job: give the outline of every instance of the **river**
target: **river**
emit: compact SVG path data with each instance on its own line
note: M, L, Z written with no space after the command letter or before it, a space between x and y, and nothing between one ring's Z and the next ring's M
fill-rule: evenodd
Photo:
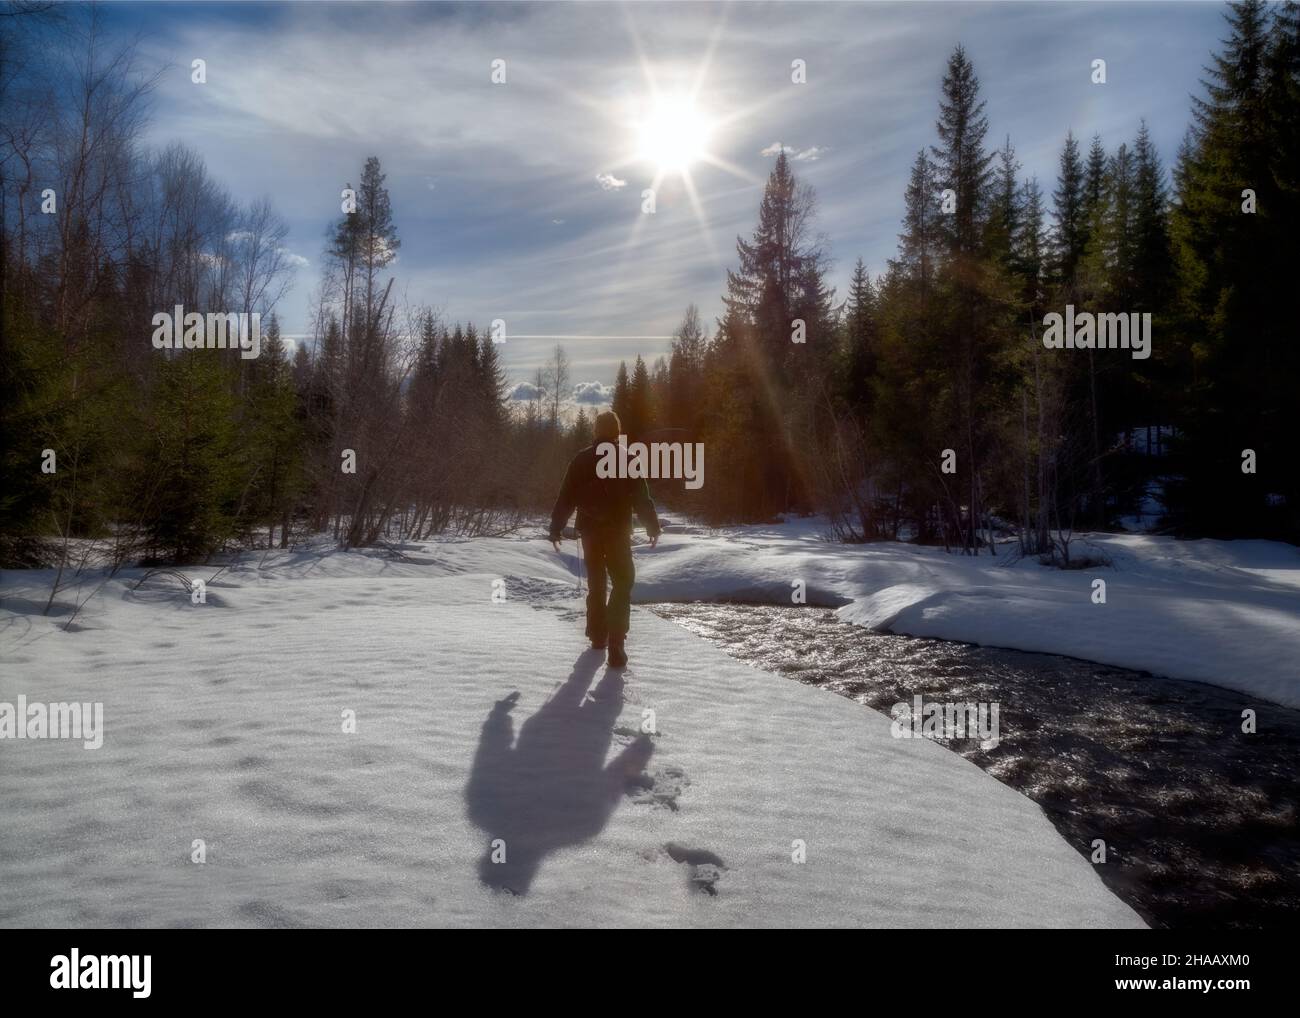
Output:
M659 615L719 644L732 656L800 682L821 686L888 715L893 704L912 700L999 703L1000 740L987 750L976 740L953 740L947 747L1037 802L1065 839L1087 856L1095 838L1106 841L1108 861L1095 867L1103 881L1155 928L1287 928L1300 923L1300 713L1211 685L1173 680L1068 658L872 632L840 621L833 609L710 603L648 605ZM1243 734L1241 712L1247 706L1257 711L1257 733Z

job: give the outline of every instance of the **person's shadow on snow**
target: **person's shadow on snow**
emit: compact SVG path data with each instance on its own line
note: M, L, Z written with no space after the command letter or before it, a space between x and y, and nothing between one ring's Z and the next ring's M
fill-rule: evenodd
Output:
M469 818L488 834L489 844L478 866L482 883L520 895L526 894L546 854L590 839L601 831L630 783L643 771L654 749L648 735L640 735L606 766L605 760L623 703L623 670L609 668L588 699L587 690L604 659L604 653L590 650L580 655L566 681L535 714L522 723L516 741L510 713L521 695L516 691L496 703L485 720L465 794Z

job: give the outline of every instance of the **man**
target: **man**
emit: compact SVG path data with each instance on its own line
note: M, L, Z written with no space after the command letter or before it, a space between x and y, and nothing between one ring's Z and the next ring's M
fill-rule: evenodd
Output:
M617 443L622 425L614 411L605 411L595 417L593 445L580 451L569 464L552 515L549 536L558 553L563 529L572 511L577 508L576 528L582 541L589 581L586 633L594 650L608 648L608 665L621 668L626 665L625 640L629 626L630 596L635 574L631 549L632 519L633 511L647 531L652 549L657 543L661 530L645 479L597 477L598 448L604 443ZM606 604L606 575L612 587Z

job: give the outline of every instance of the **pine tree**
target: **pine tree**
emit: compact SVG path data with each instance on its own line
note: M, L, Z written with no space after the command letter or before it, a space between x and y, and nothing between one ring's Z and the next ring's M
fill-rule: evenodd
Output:
M707 336L701 323L697 306L691 303L687 309L681 323L675 331L671 343L668 367L668 397L664 423L672 427L686 429L689 434L694 434L703 382L703 375L707 345Z
M664 356L659 356L655 360L650 372L651 417L656 427L661 429L670 425L671 403L670 377L668 363Z
M1123 309L1131 307L1135 301L1137 238L1136 226L1137 216L1136 168L1135 160L1126 143L1121 143L1108 165L1105 183L1105 197L1096 217L1092 230L1091 247L1095 262L1094 287L1108 307Z
M1035 177L1024 181L1019 192L1020 217L1013 243L1013 261L1016 273L1022 281L1020 297L1028 309L1032 320L1041 319L1047 273L1048 247L1044 232L1043 192Z
M939 221L938 188L933 164L923 149L914 161L905 195L905 212L899 250L899 266L920 284L923 293L927 293L934 276L935 260L939 252Z
M487 332L478 339L478 351L475 376L479 419L489 437L495 437L504 425L507 414L506 397L507 382L496 345Z
M954 489L945 492L947 504L965 551L977 554L983 525L984 456L989 455L990 416L983 411L999 379L993 371L1006 337L1007 298L1011 285L982 241L989 211L993 155L983 149L987 123L976 74L961 45L951 55L941 88L940 115L936 127L941 145L933 148L940 185L956 193L956 209L945 226L947 284L949 288L945 325L952 354L948 361L950 375L940 388L955 395L955 411L946 425L946 445L963 452L956 482L963 487L959 496ZM958 520L965 502L965 520Z
M632 402L631 384L625 362L620 362L615 382L614 391L611 402L611 409L619 417L624 434L628 432L634 413Z
M737 238L738 269L729 272L714 361L732 387L723 404L733 408L725 425L730 441L738 441L738 421L747 422L749 445L766 452L761 458L737 448L727 453L735 482L744 490L738 502L747 507L743 518L764 519L806 501L806 486L795 458L809 425L808 408L812 405L811 388L815 388L834 352L832 298L824 283L824 254L811 233L816 200L811 188L797 184L784 153L779 154L768 179L760 205L758 225L749 241ZM803 342L794 342L797 321L802 321Z
M797 185L784 152L778 155L760 204L758 225L750 241L737 238L738 270L728 270L724 307L736 310L753 330L753 336L769 369L785 365L790 355L792 322L800 301L816 300L811 293L820 283L823 255L810 235L815 202L811 189ZM813 336L810 341L825 340L826 336Z
M939 187L955 191L956 208L944 230L950 254L954 256L973 256L981 246L980 234L987 208L992 172L990 166L993 156L983 149L988 127L984 101L979 98L979 82L962 46L958 45L949 59L943 82L939 118L936 125L940 145L932 147Z
M1098 214L1104 200L1107 172L1109 161L1099 133L1092 137L1084 179L1083 192L1083 213L1085 229L1090 226L1094 218ZM1089 238L1085 235L1084 248Z
M1070 289L1073 285L1078 265L1084 254L1088 235L1084 169L1077 141L1071 131L1067 136L1061 155L1057 186L1053 193L1053 217L1055 224L1052 247L1052 275L1056 282Z
M628 406L629 418L625 423L625 429L629 436L629 441L644 440L654 426L650 376L646 365L642 357L637 355L635 362L630 384Z
M420 324L420 338L407 397L408 406L421 421L432 421L437 413L437 402L439 391L439 338L435 320L432 314L425 314Z
M986 245L990 254L1000 259L1008 268L1013 264L1015 239L1020 229L1020 188L1018 173L1021 166L1017 158L1009 135L1002 146L996 153L991 212L986 240Z
M223 540L234 535L240 489L235 435L235 403L229 388L225 365L206 350L184 351L160 365L148 413L153 441L147 462L148 480L142 479L138 487L154 494L144 505L143 523L154 558L180 562L202 561L218 548Z
M1228 13L1229 37L1209 68L1204 98L1196 98L1190 150L1181 155L1176 176L1178 189L1171 229L1179 256L1181 321L1173 341L1181 344L1188 374L1175 454L1180 477L1169 492L1175 520L1192 533L1300 536L1300 454L1290 436L1300 432L1294 381L1300 371L1300 347L1295 343L1290 302L1295 262L1300 258L1295 167L1277 162L1293 143L1297 115L1295 69L1295 7L1279 8L1275 18L1259 0L1232 3ZM1241 455L1246 447L1256 452L1256 474L1241 473Z
M592 424L587 415L585 408L579 407L570 439L570 450L574 453L591 445L593 441L593 431Z
M1279 191L1279 207L1277 211L1280 233L1294 237L1300 228L1296 215L1300 212L1296 196L1300 194L1300 2L1288 1L1272 8L1273 24L1266 66L1265 104L1272 135L1273 168Z
M1134 146L1133 211L1133 311L1163 312L1170 295L1173 278L1168 209L1169 198L1162 165L1143 119Z
M301 482L302 440L297 396L284 347L277 315L272 314L259 358L254 361L257 366L247 398L246 420L250 439L240 445L248 459L245 501L251 523L269 523L268 546L274 542L276 524L281 526L280 546L287 546L290 514Z
M844 351L845 379L842 387L845 399L849 406L860 414L867 414L871 409L874 378L876 374L878 351L875 290L863 261L860 257L855 264L845 308L844 323Z
M684 368L697 372L702 369L707 346L707 333L700 319L698 307L694 304L689 304L682 321L673 334L670 350L673 355L681 355Z
M367 328L378 327L373 317L377 312L377 274L393 262L401 245L393 220L389 194L385 185L386 175L382 172L378 158L371 155L365 162L357 194L357 236L361 246L360 257L362 270L365 274Z

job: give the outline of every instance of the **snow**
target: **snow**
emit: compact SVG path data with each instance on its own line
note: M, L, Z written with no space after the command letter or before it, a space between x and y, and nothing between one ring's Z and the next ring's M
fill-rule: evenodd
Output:
M97 701L104 703L104 746L93 751L72 740L0 740L0 926L812 926L1141 927L1140 918L1104 887L1080 846L1065 843L1033 802L935 742L891 738L888 718L841 697L745 666L682 628L634 608L630 667L622 674L585 649L568 558L531 538L430 543L405 549L407 557L318 551L251 556L213 579L200 606L173 580L158 577L131 591L139 571L107 581L65 632L67 614L39 615L52 574L12 572L0 579L0 700ZM998 575L1017 578L1027 603L1034 587L1025 571L949 566L932 554L837 548L794 526L726 535L670 534L657 550L638 547L639 599L710 595L710 587L784 589L801 574L822 594L877 591L872 612L944 619L965 599L991 606ZM1263 552L1257 561L1186 565L1211 586L1220 569L1248 573L1263 598L1288 574ZM953 600L927 595L947 579L988 575ZM506 863L491 862L492 839L505 839ZM493 603L494 581L504 579L505 603ZM356 732L344 733L344 711L355 711ZM206 862L193 862L196 838L205 842ZM797 841L806 844L806 863L792 861ZM641 732L652 710L655 734Z

